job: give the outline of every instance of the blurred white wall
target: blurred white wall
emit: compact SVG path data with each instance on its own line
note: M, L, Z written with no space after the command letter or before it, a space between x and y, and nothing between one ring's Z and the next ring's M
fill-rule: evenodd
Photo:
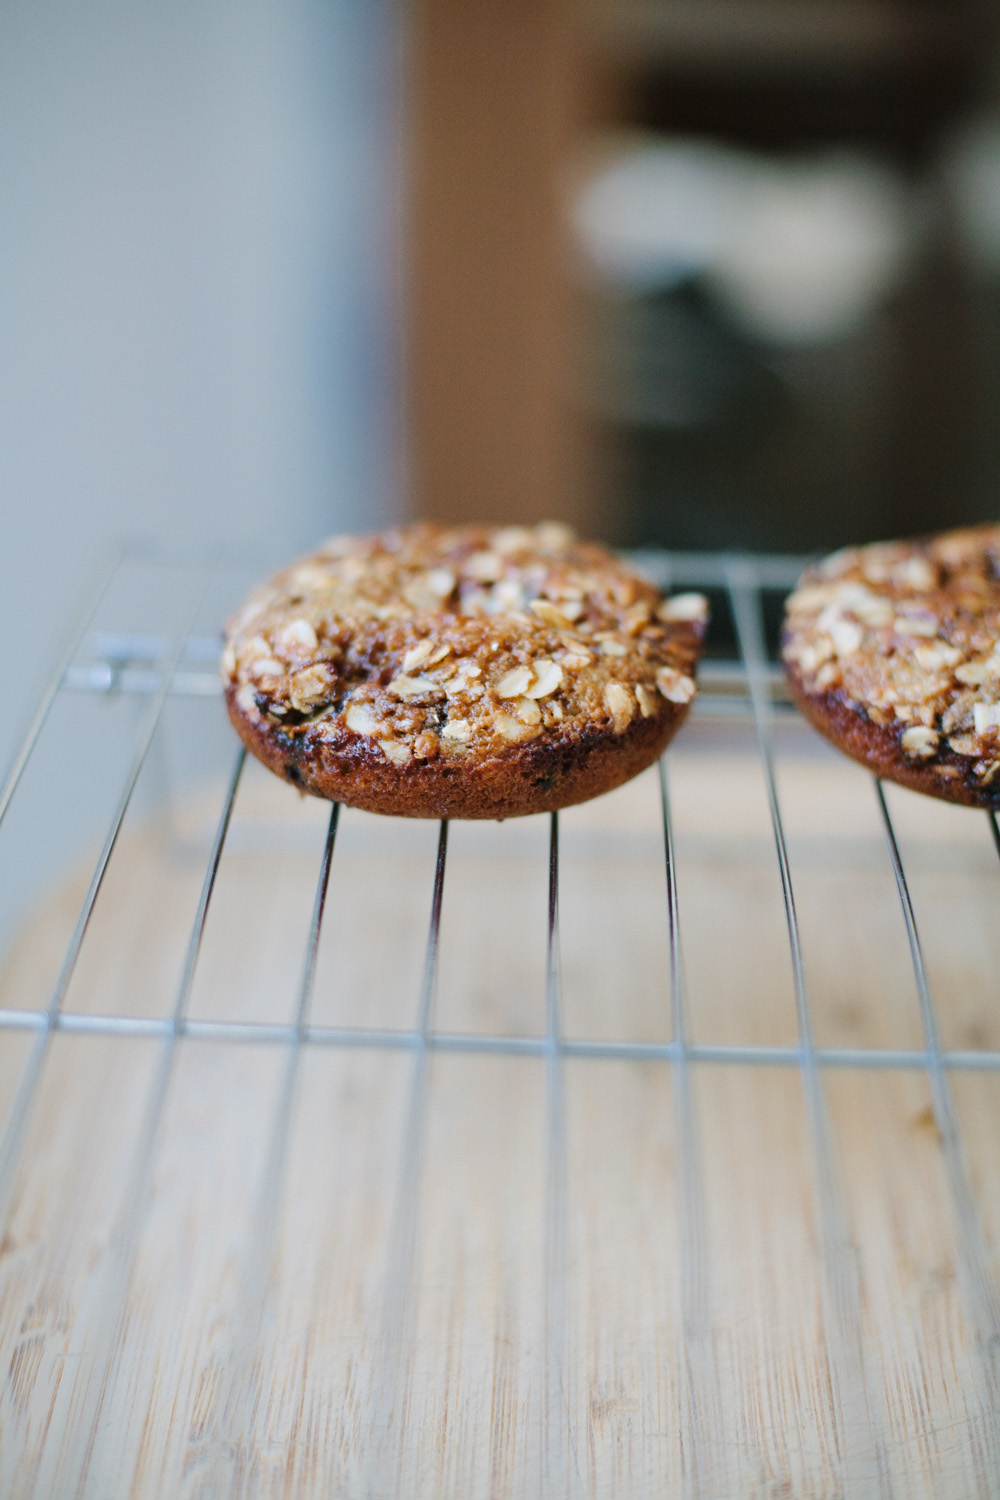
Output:
M134 0L4 0L0 19L0 646L18 690L0 725L0 774L71 614L86 594L102 555L116 536L245 537L285 557L333 528L381 522L399 508L395 411L393 173L396 87L390 0Z

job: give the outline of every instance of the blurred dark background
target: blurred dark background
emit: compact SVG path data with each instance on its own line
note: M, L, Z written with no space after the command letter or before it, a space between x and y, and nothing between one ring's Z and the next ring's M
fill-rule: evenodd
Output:
M411 15L409 98L411 133L409 402L411 495L420 514L525 518L558 513L619 544L805 551L994 516L1000 467L1000 137L998 7L979 3L886 0L510 0L417 0Z

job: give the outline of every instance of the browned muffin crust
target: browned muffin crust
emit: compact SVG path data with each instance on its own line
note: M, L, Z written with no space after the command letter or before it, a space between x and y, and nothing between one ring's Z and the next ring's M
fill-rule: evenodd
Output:
M551 524L530 528L413 526L370 537L335 537L259 589L229 624L222 668L229 716L248 749L279 775L308 792L369 810L403 816L502 818L566 807L617 786L656 760L688 711L708 612L702 595L684 595L668 600L602 548L578 542L567 527Z
M802 712L833 744L883 777L951 802L991 809L1000 808L1000 526L992 524L952 531L936 537L843 550L804 574L786 606L781 649L791 691Z

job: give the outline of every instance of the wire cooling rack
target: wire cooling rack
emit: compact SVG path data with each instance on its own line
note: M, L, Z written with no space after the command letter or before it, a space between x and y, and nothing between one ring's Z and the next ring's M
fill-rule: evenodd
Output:
M184 807L204 780L219 787L212 834L196 847L201 887L167 960L169 1002L137 1004L135 972L105 1009L128 921L114 874L159 815L163 789L155 774L171 712L187 703L201 724L218 722L215 621L246 585L245 570L221 560L139 552L120 558L44 695L0 797L11 866L52 795L50 766L84 702L94 707L107 823L72 919L27 926L0 1007L0 1038L11 1046L0 1160L0 1208L9 1260L27 1256L31 1274L0 1278L0 1333L11 1346L1 1466L7 1494L563 1495L994 1494L1000 1491L1000 1303L995 1282L997 1093L959 1107L954 1079L1000 1071L989 1019L992 949L963 930L961 986L984 989L986 1020L961 1032L936 984L905 854L910 843L922 879L954 878L963 911L986 881L984 848L1000 853L997 819L942 807L930 832L909 832L918 803L819 750L795 717L767 648L770 621L801 565L791 558L646 554L636 559L659 584L709 590L717 624L691 725L647 782L640 824L572 825L573 813L536 820L530 859L544 862L545 922L537 927L540 1020L498 1026L492 1000L474 1025L448 1027L439 1016L442 931L451 898L448 824L440 824L423 885L413 887L405 831L347 811L360 833L343 851L341 808L310 806L311 910L295 916L298 978L279 1017L246 1000L196 1002L210 946L244 945L247 928L215 932L218 888L250 771L243 752L200 728L172 796ZM361 1312L328 1311L344 1372L323 1380L323 1357L282 1343L282 1308L295 1289L290 1256L309 1058L327 1053L398 1057L379 1098L393 1100L375 1248L357 1249L338 1269ZM889 950L907 952L919 1034L910 1045L830 1042L829 1006L818 1019L798 891L841 858L835 805L823 845L798 808L787 831L785 766L804 763L811 812L842 785L867 798L898 903ZM661 1026L615 1024L614 1003L592 1036L567 1023L560 885L562 826L570 825L576 851L611 847L625 871L638 838L659 841ZM490 1108L478 1099L474 1059L518 1061L535 1069L536 1145L515 1172L508 1117L474 1165L454 1224L490 1223L494 1246L461 1263L509 1355L484 1357L478 1379L440 1372L429 1350L474 1364L471 1298L446 1308L433 1263L435 1119L444 1119L449 1152ZM371 966L394 882L429 913L423 941L403 914L416 1014L373 1024L315 1017L332 876L369 868L366 833L375 838L381 906L360 906L356 934ZM195 1224L161 1205L173 1130L182 1164L207 1146L176 1123L179 1082L193 1046L240 1058L251 1043L274 1063L263 1104L232 1103L233 1131L249 1107L260 1133L219 1162ZM132 1099L123 1136L86 1164L107 1199L106 1221L83 1232L78 1201L46 1164L103 1109L100 1093L73 1101L83 1062L59 1073L59 1038L95 1038ZM580 1109L631 1108L595 1083L618 1067L627 1091L670 1085L636 1127L641 1159L649 1130L668 1120L669 1187L656 1192L649 1163L614 1158L615 1119L591 1140ZM724 822L709 859L707 915L687 903L685 880L704 853L690 786L732 786L749 775L765 813L751 857L738 819ZM882 1078L887 1101L910 1074L927 1107L900 1106L923 1133L918 1147L850 1143L854 1111L878 1125L879 1092L829 1100L835 1076ZM792 1035L754 1040L754 1023L699 1021L698 991L742 989L748 996L790 982ZM725 1246L726 1173L737 1174L782 1248ZM824 925L849 968L851 884L872 878L871 842L852 848ZM223 1181L248 1172L240 1231L214 1289L197 1291L200 1264L226 1236ZM597 1219L658 1203L640 1273L635 1248L585 1228L592 1193ZM753 934L762 882L777 900L745 952L712 978L710 948L725 945L727 925ZM190 1256L192 1284L157 1314L149 1267L166 1253L172 1266ZM946 1248L929 1268L893 1222L946 1217ZM216 1348L166 1350L171 1318L225 1323ZM771 1207L766 1143L779 1175L800 1172L806 1207ZM474 970L497 962L474 905L462 932ZM794 1317L769 1281L798 1255L805 1289ZM625 1307L628 1276L667 1302L600 1319L593 1306ZM633 947L635 970L618 957L617 989L648 984L648 954ZM945 1323L904 1335L901 1325L924 1318L935 1274ZM787 1085L794 1078L800 1098L762 1134L754 1129ZM90 1233L90 1269L67 1271L75 1234ZM320 1154L349 1159L357 1113ZM511 861L499 830L481 830L482 858ZM274 783L281 809L269 832L298 813L298 795ZM447 1056L463 1098L443 1115ZM38 1332L41 1286L63 1310ZM228 1094L220 1085L212 1130L224 1137ZM730 1252L758 1267L740 1292ZM274 1415L296 1380L298 1418ZM492 1205L482 1221L474 1206L477 1175ZM784 957L766 937L778 912ZM743 1335L740 1319L774 1328Z

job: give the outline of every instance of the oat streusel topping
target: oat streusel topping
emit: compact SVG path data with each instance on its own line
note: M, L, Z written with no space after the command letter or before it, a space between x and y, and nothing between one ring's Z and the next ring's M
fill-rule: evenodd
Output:
M963 778L985 788L1000 774L1000 526L991 524L951 532L921 541L861 547L836 553L806 574L788 601L782 654L806 695L840 700L880 728L894 730L901 753L911 763L925 765L945 781Z
M366 538L335 538L258 590L230 623L222 667L243 716L315 744L361 749L397 766L443 758L455 762L540 738L558 741L587 727L622 734L632 722L657 715L666 704L685 705L695 696L694 667L708 608L700 595L681 595L663 602L657 590L596 547L577 542L567 527L550 524L531 528L409 527Z

